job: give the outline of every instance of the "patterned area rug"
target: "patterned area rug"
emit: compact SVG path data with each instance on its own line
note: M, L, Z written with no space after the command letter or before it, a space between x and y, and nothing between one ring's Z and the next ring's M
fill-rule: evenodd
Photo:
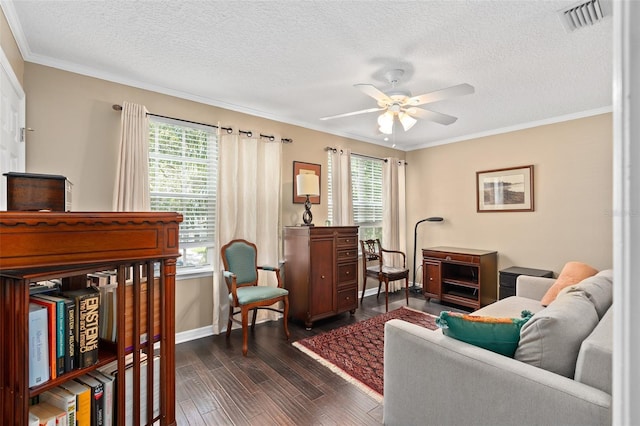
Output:
M353 324L295 342L294 346L354 384L358 385L367 393L382 402L383 382L384 323L392 319L400 319L433 330L437 329L434 315L404 307L390 312Z

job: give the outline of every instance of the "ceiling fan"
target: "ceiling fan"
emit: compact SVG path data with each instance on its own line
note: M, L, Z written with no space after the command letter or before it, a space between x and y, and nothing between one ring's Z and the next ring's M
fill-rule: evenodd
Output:
M395 69L387 72L385 76L392 86L391 90L384 92L370 84L357 84L353 86L377 101L378 107L331 116L321 117L320 120L327 120L374 112L385 111L378 118L379 131L385 134L392 134L393 130L394 119L397 117L406 132L417 122L416 118L423 119L446 125L454 123L458 117L416 107L418 106L458 96L474 93L474 87L465 83L413 97L409 91L397 89L396 85L404 73L403 69Z

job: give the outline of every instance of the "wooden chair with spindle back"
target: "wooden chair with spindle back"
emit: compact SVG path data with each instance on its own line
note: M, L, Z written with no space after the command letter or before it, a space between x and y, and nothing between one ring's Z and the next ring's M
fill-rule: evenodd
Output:
M408 285L409 271L406 267L406 256L402 251L384 249L381 245L379 239L371 239L367 240L360 240L362 256L363 272L363 286L360 304L362 303L366 287L366 282L369 277L376 278L379 283L377 297L379 297L381 289L382 283L385 282L385 308L388 312L388 300L389 282L404 279L405 283L406 304L409 305L409 287ZM402 267L393 266L385 263L385 256L389 257L396 254L402 258Z

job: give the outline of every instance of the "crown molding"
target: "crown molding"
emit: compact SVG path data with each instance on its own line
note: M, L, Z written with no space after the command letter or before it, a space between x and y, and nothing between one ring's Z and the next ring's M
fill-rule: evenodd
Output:
M470 134L454 138L445 139L418 145L414 145L407 147L406 151L411 151L443 145L470 140L512 132L552 124L568 121L609 113L613 111L612 105L603 107L549 118L528 122L506 127L494 129L488 131Z

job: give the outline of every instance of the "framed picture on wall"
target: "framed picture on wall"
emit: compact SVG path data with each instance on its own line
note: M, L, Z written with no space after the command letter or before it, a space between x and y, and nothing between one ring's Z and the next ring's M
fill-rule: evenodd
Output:
M293 204L304 204L306 200L306 196L303 195L299 196L297 194L297 190L296 185L297 179L296 177L300 174L313 174L317 175L320 183L320 193L322 192L321 189L322 180L321 177L321 165L319 164L310 163L295 161L293 161ZM309 197L311 204L320 204L321 195L316 196L311 196Z
M534 211L534 198L533 165L483 171L476 172L476 184L477 212L517 212Z

